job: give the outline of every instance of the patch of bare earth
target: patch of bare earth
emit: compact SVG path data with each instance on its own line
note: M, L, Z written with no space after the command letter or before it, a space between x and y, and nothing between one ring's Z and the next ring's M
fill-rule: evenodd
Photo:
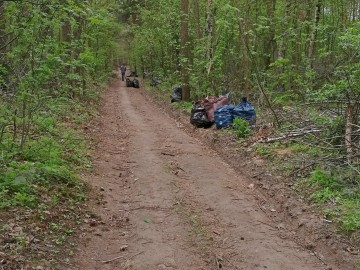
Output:
M243 172L237 169L237 163L245 165L229 147L228 155L222 156L203 141L212 131L194 131L184 122L175 120L153 102L143 89L126 88L124 83L116 79L104 96L101 117L95 133L98 141L94 157L95 171L85 179L102 195L101 199L94 197L88 204L94 214L88 216L82 229L81 237L74 260L68 269L210 269L271 269L275 270L306 269L339 269L344 270L355 269L353 260L347 259L339 253L326 246L324 241L318 243L311 237L307 247L299 238L307 234L296 234L307 225L308 220L298 221L298 228L293 227L293 220L285 214L291 211L305 213L312 211L305 204L287 205L288 209L284 209L290 195L285 192L271 195L272 188L262 189L259 183L250 176L251 171ZM254 166L247 166L257 173ZM254 164L258 164L259 160L254 160ZM222 144L223 149L228 144ZM252 162L250 157L246 162ZM281 181L277 179L279 186Z

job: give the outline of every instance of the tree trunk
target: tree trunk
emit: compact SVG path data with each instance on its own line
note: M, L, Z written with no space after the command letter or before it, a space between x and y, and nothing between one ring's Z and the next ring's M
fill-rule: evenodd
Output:
M190 90L189 83L190 79L189 72L189 60L190 56L189 45L189 35L188 31L189 17L189 0L181 0L181 27L180 31L181 59L181 66L182 88L182 96L183 100L187 100L186 101L190 99Z
M4 17L5 9L5 2L1 0L0 1L0 59L2 59L3 55L2 55L5 50L6 46L5 29L5 15Z
M265 54L265 60L264 65L265 63L265 69L268 69L274 57L276 47L275 36L275 29L274 16L275 10L276 0L267 0L266 2L267 10L267 14L269 21L269 32L264 43L265 46L264 50Z
M71 40L71 26L70 22L68 18L66 18L62 20L61 27L61 42L70 42ZM61 0L61 2L60 3L65 6L66 4L67 6L67 0Z
M285 44L287 38L286 33L287 28L289 23L289 18L291 11L292 6L291 1L287 1L286 4L284 17L283 22L281 28L282 28L281 31L282 34L280 39L278 43L278 59L285 58L286 51Z
M286 56L286 50L287 52L286 45L287 36L286 32L289 27L289 19L292 7L291 1L287 1L285 7L284 17L282 21L281 30L281 36L277 42L277 59L284 59ZM276 87L278 92L283 92L287 89L284 83L278 83ZM283 69L278 67L275 72L280 76L280 75L283 71Z
M318 0L317 4L316 5L314 18L313 27L310 38L309 43L308 56L310 67L311 69L313 66L313 61L315 50L315 46L317 35L317 29L319 24L321 11L322 4L322 0Z
M353 153L352 140L351 136L352 132L352 127L353 109L353 105L349 104L348 104L346 108L346 118L345 137L345 144L347 155L347 160L350 165L352 163Z
M197 0L193 0L194 6L194 12L195 30L195 35L197 40L200 40L201 36L200 20L200 16L199 1Z
M244 18L244 20L239 20L240 37L240 41L242 48L241 68L242 72L242 82L243 96L248 98L250 85L249 77L249 73L248 54L248 37L246 33L247 29L247 23Z
M214 11L212 7L212 0L208 0L208 10L206 22L205 33L207 38L206 49L206 59L208 62L208 74L210 74L211 70L211 63L213 55L212 41L213 37L214 16Z

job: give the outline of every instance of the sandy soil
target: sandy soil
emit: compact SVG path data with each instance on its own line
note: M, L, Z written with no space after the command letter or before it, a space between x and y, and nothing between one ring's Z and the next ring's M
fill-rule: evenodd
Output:
M116 79L104 95L103 105L98 125L94 128L93 133L98 142L94 158L95 169L93 174L86 177L95 192L102 195L91 198L89 206L94 214L89 216L85 221L74 261L70 269L135 269L139 270L156 269L242 269L250 270L263 269L279 270L355 269L353 265L345 264L343 258L331 257L327 254L336 254L325 246L321 248L326 256L314 251L314 247L303 246L288 234L294 233L287 229L287 221L279 219L274 221L264 210L264 203L267 199L256 187L246 172L242 174L214 150L186 128L183 123L171 117L154 103L142 89L126 88L125 83ZM267 212L274 213L280 211L278 204L267 204Z

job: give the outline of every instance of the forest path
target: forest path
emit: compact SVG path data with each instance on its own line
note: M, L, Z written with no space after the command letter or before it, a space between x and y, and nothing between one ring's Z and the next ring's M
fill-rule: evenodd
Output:
M267 269L274 270L331 269L307 250L282 236L282 227L273 223L261 210L255 190L248 186L249 180L238 174L213 151L199 140L186 133L182 126L151 102L143 89L127 88L124 81L115 80L105 94L97 133L98 143L94 157L95 172L87 177L88 182L97 190L103 194L102 198L93 199L90 205L95 215L89 217L81 235L83 242L78 246L73 269L134 269L141 270L164 269L182 269L186 270L199 269L242 269L246 270Z

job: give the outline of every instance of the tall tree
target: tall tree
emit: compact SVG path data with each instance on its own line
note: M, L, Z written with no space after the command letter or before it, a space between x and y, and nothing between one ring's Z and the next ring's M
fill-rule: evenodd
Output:
M211 71L212 66L213 50L213 37L214 23L215 9L214 11L212 0L208 0L207 9L207 14L205 30L206 40L206 59L208 62L208 67L207 74L209 75Z
M315 11L312 13L314 14L313 23L309 40L308 53L309 63L311 69L313 66L315 49L317 49L315 47L317 36L318 29L322 7L322 0L318 0L315 7Z
M200 40L201 36L200 18L200 13L199 0L193 0L194 9L194 13L195 31L195 36L197 40Z
M180 35L181 57L181 66L182 88L182 96L184 100L190 100L190 86L189 61L190 57L189 38L189 0L181 0L181 18Z
M5 15L4 17L5 9L5 3L4 1L0 1L0 60L2 56L2 51L4 51L6 46L5 32Z
M273 61L276 48L275 35L275 24L274 20L276 4L276 0L266 0L266 6L268 22L268 33L264 41L265 48L264 46L265 69L269 68L271 62Z

